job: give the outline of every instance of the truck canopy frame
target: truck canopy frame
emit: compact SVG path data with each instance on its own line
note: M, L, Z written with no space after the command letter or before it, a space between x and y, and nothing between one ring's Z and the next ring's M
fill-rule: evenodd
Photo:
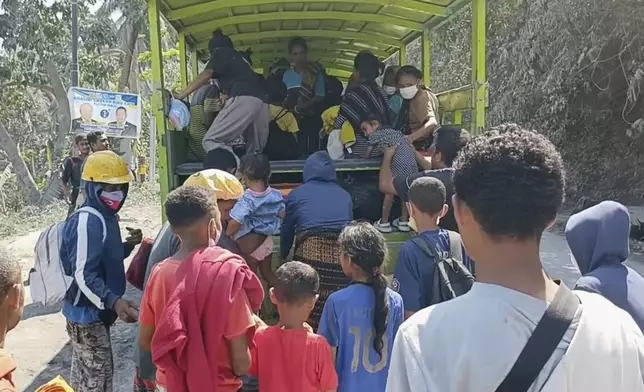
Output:
M471 85L444 92L438 93L441 111L441 123L462 125L469 128L473 134L481 133L485 125L485 111L487 104L486 47L486 20L487 0L148 0L153 93L151 104L155 118L162 200L178 183L171 160L171 143L167 142L169 128L163 113L163 105L160 89L164 89L160 18L164 17L179 34L180 70L181 85L185 87L199 72L199 62L208 58L208 42L214 30L220 28L232 39L237 49L252 48L253 67L260 73L265 73L275 60L287 56L288 38L301 37L308 41L311 60L319 61L330 74L345 81L351 76L354 55L363 50L369 50L382 60L398 55L400 64L406 64L407 45L421 36L422 42L422 69L425 84L430 86L430 31L439 28L461 12L468 3L472 3ZM464 123L464 112L471 112L469 124Z

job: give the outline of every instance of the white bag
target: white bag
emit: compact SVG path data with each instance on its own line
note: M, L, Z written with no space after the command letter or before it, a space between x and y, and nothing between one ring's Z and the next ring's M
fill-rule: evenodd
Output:
M332 160L339 160L344 159L344 147L340 138L341 130L337 129L332 131L329 135L327 145L327 150L329 155Z
M35 260L34 267L29 274L29 284L31 295L33 302L38 302L46 306L54 305L63 299L72 283L74 278L65 274L60 257L60 250L62 243L64 226L67 221L63 221L50 226L44 230L37 241L35 247ZM93 207L85 206L75 211L74 214L85 213L92 214L100 219L103 227L103 243L105 243L107 232L106 224L102 215Z

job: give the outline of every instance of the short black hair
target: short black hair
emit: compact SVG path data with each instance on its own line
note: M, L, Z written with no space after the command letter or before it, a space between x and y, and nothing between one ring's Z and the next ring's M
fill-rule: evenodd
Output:
M383 75L383 84L389 80L393 80L395 84L397 80L397 73L400 68L398 65L387 66Z
M273 74L268 76L265 83L267 94L268 92L269 103L281 106L287 97L288 93L288 90L285 84L284 84L282 76L278 74Z
M9 292L12 287L21 282L21 268L17 258L13 257L9 254L8 250L4 248L0 248L0 302L2 302Z
M421 80L423 79L423 75L421 71L417 68L411 65L406 65L401 67L398 71L396 75L396 80L398 81L401 77L406 76L411 76L417 79Z
M216 148L207 152L203 164L203 169L216 169L225 171L230 172L237 170L237 160L234 154L230 151L224 148Z
M408 192L409 198L409 202L413 204L417 209L426 214L435 215L441 211L446 202L446 189L444 184L437 178L425 176L418 178L412 182Z
M467 130L456 127L445 126L437 129L434 134L433 147L442 154L443 162L447 167L451 167L458 154L467 144L471 138L469 133Z
M464 202L471 210L476 220L488 235L525 239L540 235L556 216L562 204L564 197L565 173L562 159L555 147L546 137L535 132L523 129L515 124L504 124L472 140L461 152L455 163L453 180L456 197Z
M317 295L319 291L320 279L316 270L307 264L297 261L292 261L284 264L276 270L277 287L274 288L275 295L280 302L285 302L291 305L295 305L304 300L308 300Z
M362 51L357 54L354 60L354 68L359 74L361 81L372 82L380 76L381 76L384 71L384 65L374 54L369 51Z
M259 153L250 153L242 157L240 164L240 171L248 180L255 181L264 181L267 186L271 175L271 166L267 155Z
M90 144L96 144L100 138L101 138L104 136L104 132L102 131L94 131L87 134L87 139Z
M169 193L165 202L165 210L168 221L172 227L176 228L189 226L198 221L208 216L216 217L218 207L214 191L206 189L202 187L191 185L182 186Z
M308 47L307 42L304 38L300 37L294 37L289 40L288 44L288 48L289 54L292 52L293 48L297 46L301 47L304 51L306 53L308 53Z
M77 145L82 141L86 139L86 137L84 135L80 134L78 136L77 134L74 140L74 143Z
M117 108L116 111L117 112L120 110L125 110L123 111L127 112L127 109L125 107L121 106Z

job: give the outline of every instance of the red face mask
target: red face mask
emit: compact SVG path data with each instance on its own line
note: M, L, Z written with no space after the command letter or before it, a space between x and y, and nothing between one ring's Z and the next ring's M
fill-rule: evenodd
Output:
M112 192L101 192L99 198L105 206L112 210L116 211L120 209L124 199L124 192L120 190Z

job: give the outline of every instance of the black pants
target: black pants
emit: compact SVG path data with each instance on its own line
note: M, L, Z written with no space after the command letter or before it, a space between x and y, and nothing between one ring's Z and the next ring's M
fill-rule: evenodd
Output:
M79 188L77 187L73 187L70 197L70 205L68 211L68 218L75 211L76 207L76 205L79 193Z

